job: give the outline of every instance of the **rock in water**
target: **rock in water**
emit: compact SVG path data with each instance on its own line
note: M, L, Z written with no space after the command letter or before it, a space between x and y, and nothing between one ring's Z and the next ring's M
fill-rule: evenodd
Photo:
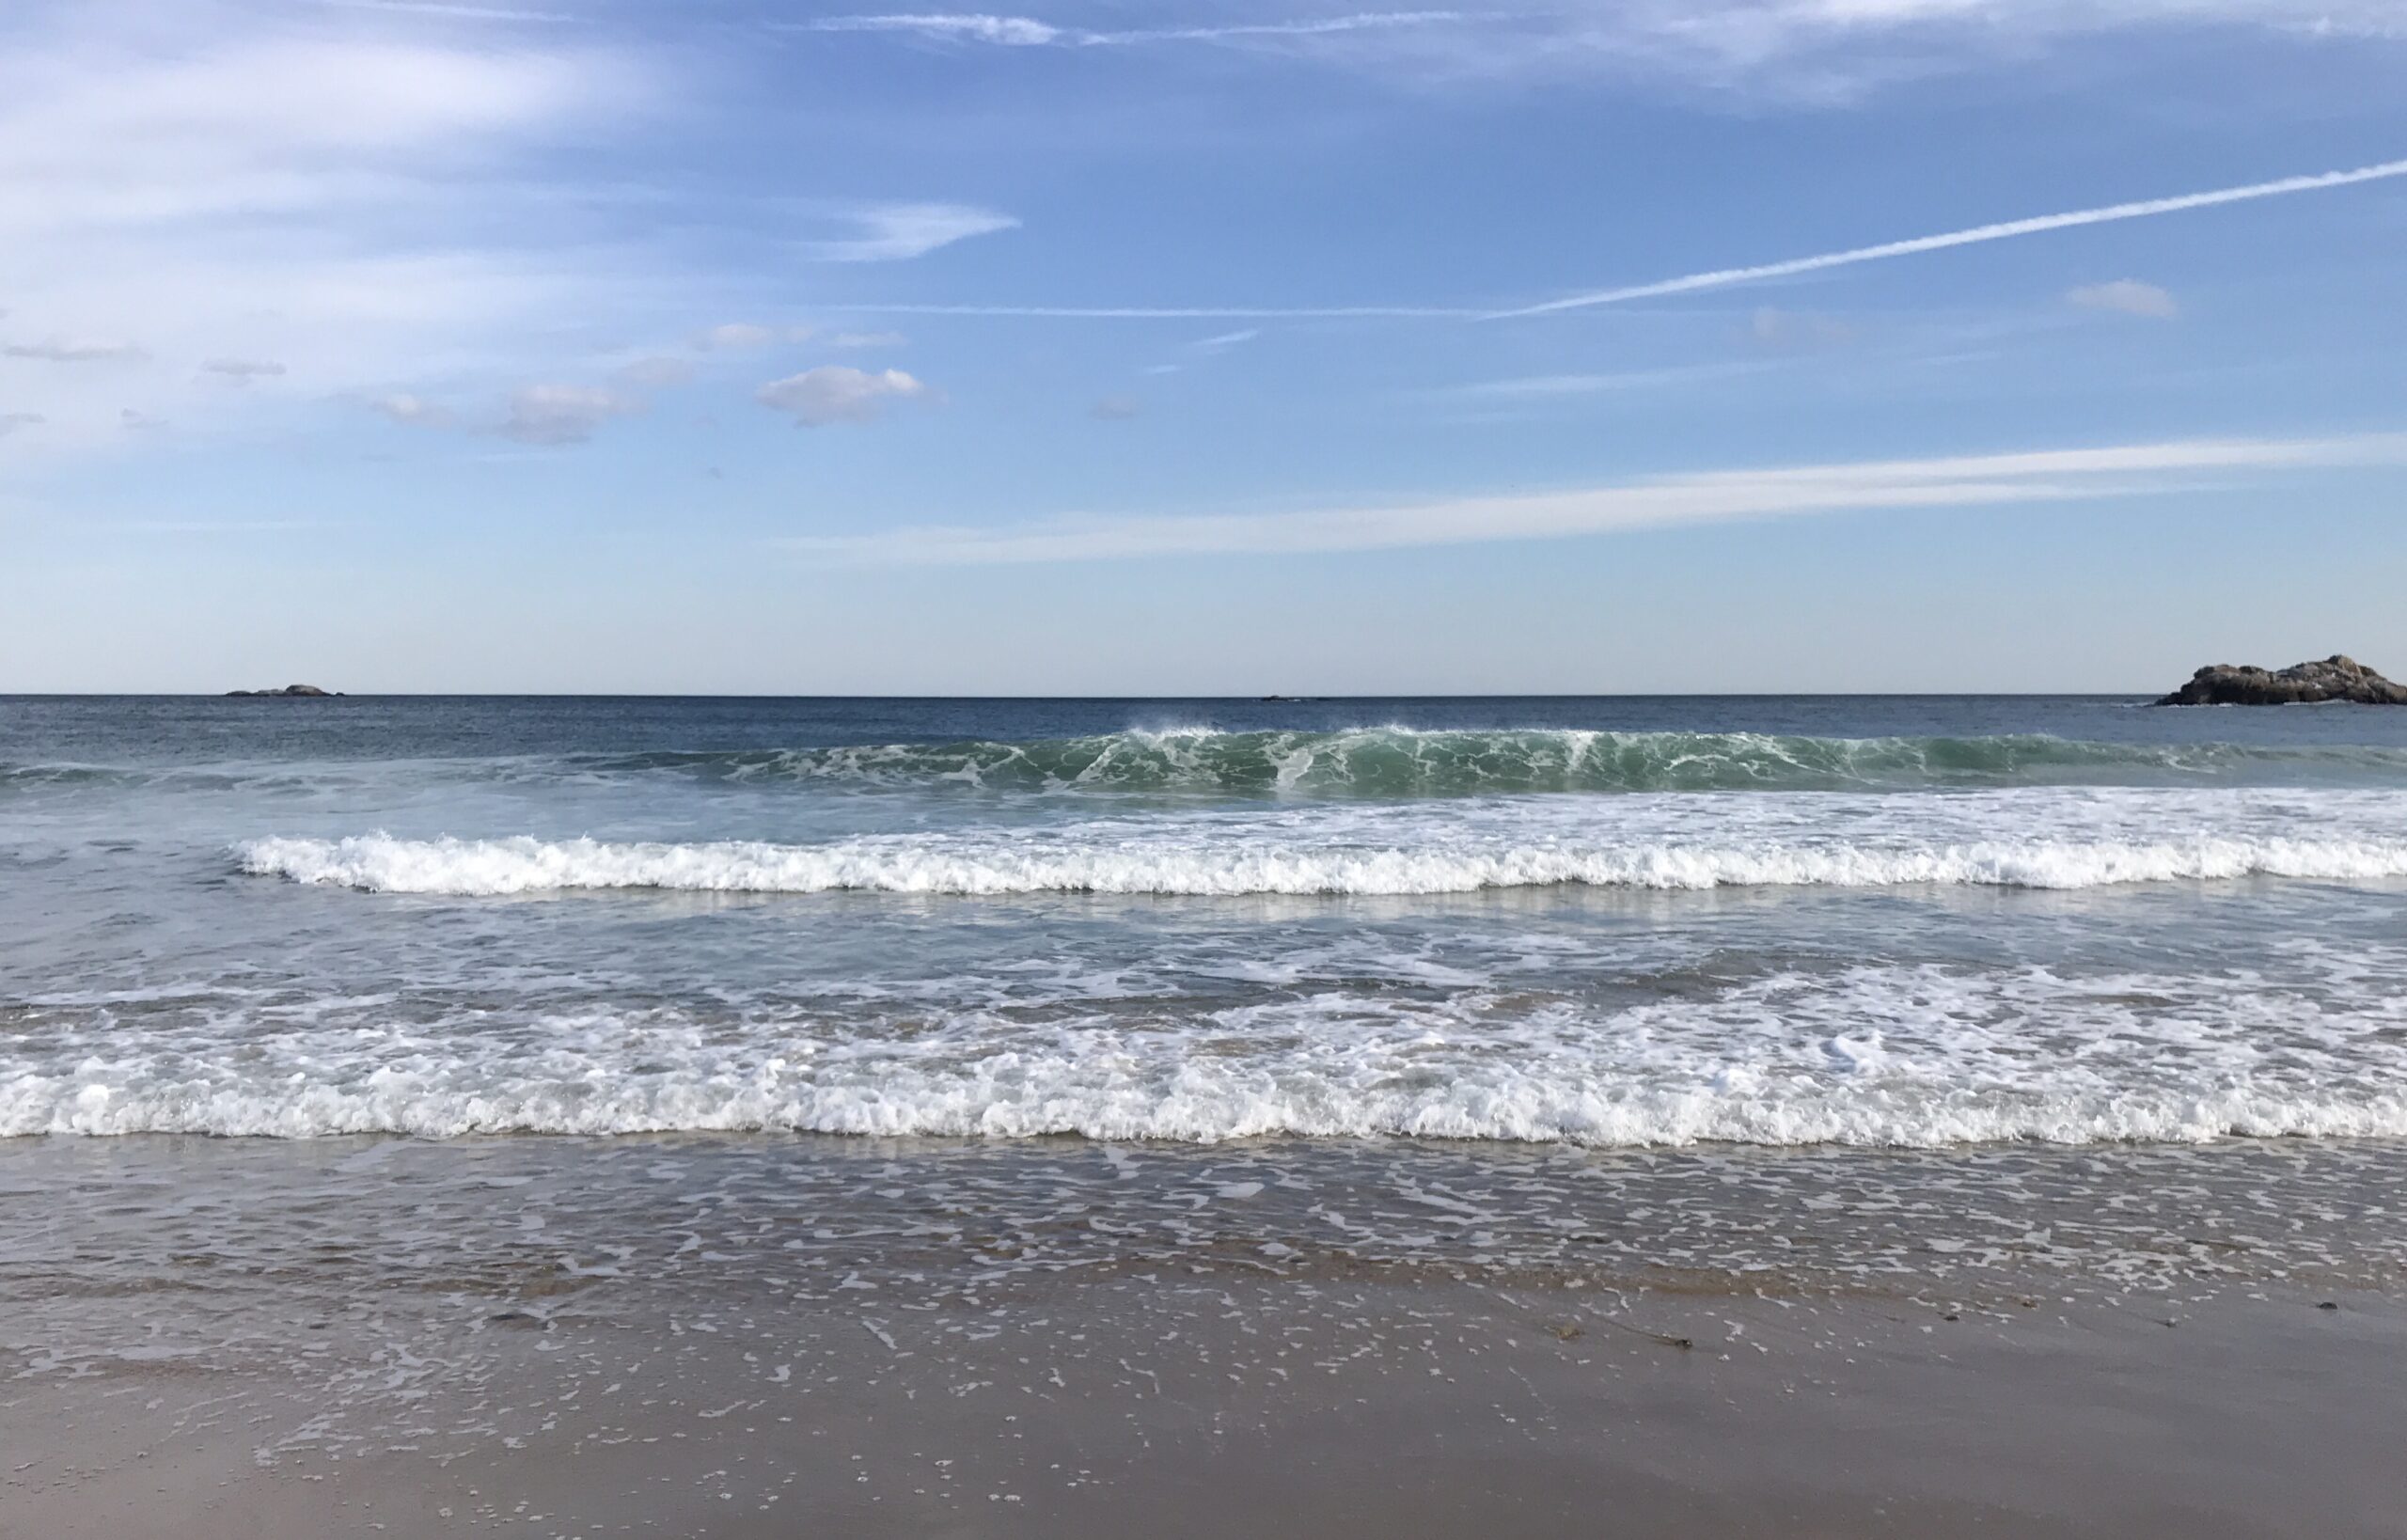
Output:
M2251 666L2217 665L2200 668L2181 688L2158 699L2154 705L2254 705L2344 702L2407 706L2407 685L2397 684L2344 655L2336 654L2324 660L2305 662L2275 671Z
M239 689L228 692L228 697L293 697L326 698L340 693L307 684L291 684L280 689L243 690Z

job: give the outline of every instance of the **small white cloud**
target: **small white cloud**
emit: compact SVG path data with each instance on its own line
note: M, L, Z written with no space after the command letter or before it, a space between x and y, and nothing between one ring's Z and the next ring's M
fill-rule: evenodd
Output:
M696 346L704 350L741 350L765 346L778 339L778 333L770 327L749 322L731 322L714 326L696 338Z
M1241 345L1255 339L1261 335L1259 328L1245 328L1204 338L1190 345L1198 352L1216 352Z
M893 348L907 345L907 337L898 332L886 331L882 332L839 332L826 338L827 345L835 348L860 350Z
M1091 409L1091 415L1099 420L1119 421L1133 419L1141 414L1141 405L1135 398L1124 395L1105 397L1096 401Z
M129 407L121 410L119 419L121 427L128 432L147 432L165 429L168 424L165 418Z
M2067 292L2067 302L2078 307L2159 319L2169 319L2178 316L2179 307L2174 297L2163 287L2133 279L2122 279L2077 287Z
M28 412L0 413L0 438L5 438L20 429L42 424L46 420L40 414Z
M511 398L508 414L497 432L523 444L556 446L585 442L603 421L642 411L643 402L637 398L603 387L564 385L536 385L520 389Z
M1161 363L1143 367L1141 372L1149 376L1164 376L1180 372L1185 366L1173 363Z
M1768 306L1756 308L1749 322L1749 335L1757 345L1779 350L1800 350L1840 345L1853 339L1853 328L1832 317L1807 312L1786 310Z
M259 379L283 376L287 371L283 364L271 361L222 357L206 360L201 367L203 372L220 376L234 385L245 385Z
M631 362L618 370L618 377L634 385L650 389L669 388L689 383L694 374L694 366L686 360L669 356L653 356Z
M841 216L857 228L850 237L807 243L803 249L819 260L850 262L912 259L964 239L1017 228L1020 221L1001 212L964 205L935 203L911 203L871 206L843 212Z
M930 394L927 385L899 369L871 372L842 365L826 365L763 385L756 394L761 403L792 416L799 426L818 426L840 422L865 423L874 419L887 401L922 398Z
M368 403L371 408L397 423L408 426L448 427L455 419L447 408L412 394L397 393L373 399Z
M7 357L61 363L130 361L144 357L141 348L128 342L87 338L66 338L8 345L0 351Z

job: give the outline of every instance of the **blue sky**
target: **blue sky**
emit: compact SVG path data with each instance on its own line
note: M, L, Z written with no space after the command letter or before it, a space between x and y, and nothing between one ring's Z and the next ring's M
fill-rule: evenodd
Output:
M347 689L1109 693L2150 688L2215 659L2286 663L2338 648L2407 674L2407 6L2188 0L2102 7L2021 0L1578 0L1371 11L1253 0L967 11L757 0L24 0L0 18L0 689L215 689L307 679Z

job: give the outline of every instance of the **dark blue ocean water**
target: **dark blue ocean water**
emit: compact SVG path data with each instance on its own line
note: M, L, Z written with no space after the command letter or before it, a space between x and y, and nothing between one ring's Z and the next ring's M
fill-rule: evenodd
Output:
M1741 732L1847 738L2046 734L2075 741L2168 745L2370 746L2407 749L2407 713L2347 707L2280 709L2146 709L2145 698L2100 696L1826 696L1375 698L1304 700L575 697L348 697L324 701L182 697L0 697L0 745L8 762L163 763L233 761L537 755L665 749L759 749L974 740L1035 741L1182 726L1230 731L1324 731L1387 725L1471 731L1553 729L1644 732Z
M2126 698L1739 698L1261 700L0 698L0 1134L621 1132L716 1128L1169 1139L1440 1137L1600 1144L2195 1140L2407 1134L2407 712L2365 708L2156 711Z

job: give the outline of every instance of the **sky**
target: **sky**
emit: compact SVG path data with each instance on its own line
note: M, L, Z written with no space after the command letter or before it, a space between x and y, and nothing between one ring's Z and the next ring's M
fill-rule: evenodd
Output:
M2338 651L2407 673L2407 0L1483 0L1390 11L1271 0L1066 0L1022 11L791 0L13 0L0 14L0 691L204 691L307 682L348 691L1178 695L2163 689L2210 661L2283 664Z

